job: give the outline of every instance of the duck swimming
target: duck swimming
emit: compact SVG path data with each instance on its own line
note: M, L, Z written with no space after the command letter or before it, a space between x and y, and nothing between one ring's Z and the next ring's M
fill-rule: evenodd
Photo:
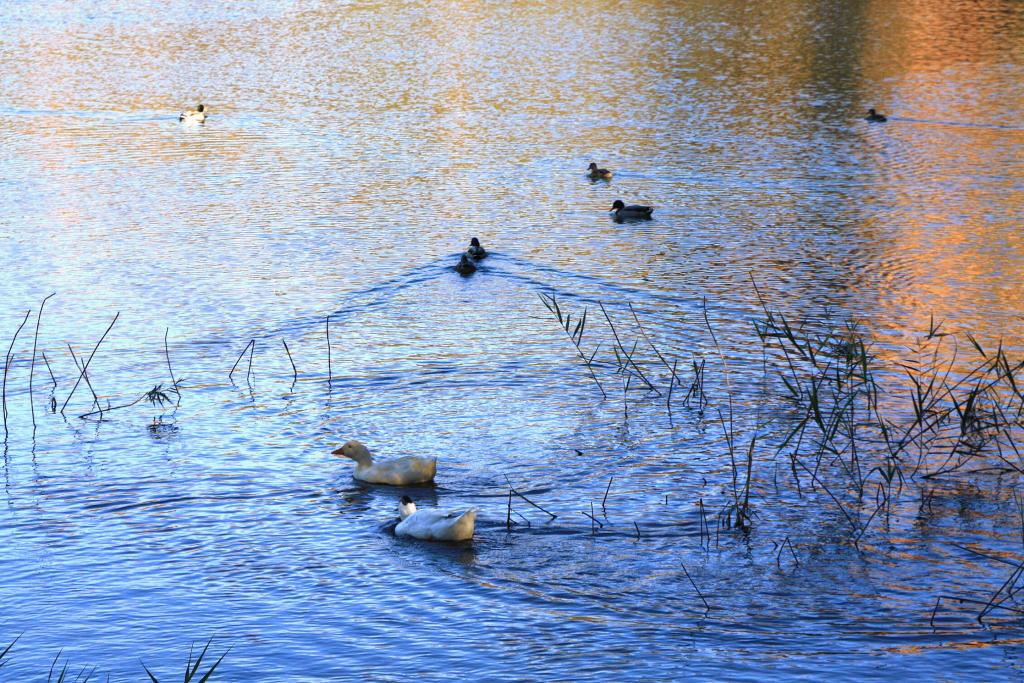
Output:
M358 463L352 475L357 480L374 484L385 484L399 486L409 486L429 483L435 478L437 459L431 458L409 456L382 462L375 462L369 450L357 440L350 440L340 448L332 452L333 455L350 458Z
M476 265L472 262L468 253L463 253L461 256L460 262L454 267L455 271L464 276L467 276L475 272L477 269Z
M475 260L481 260L487 257L488 253L481 245L478 238L473 237L468 248L466 253Z
M610 170L598 168L597 164L594 162L590 162L588 169L588 177L591 179L599 179L610 180L613 174Z
M612 212L613 216L616 220L629 219L651 219L654 208L649 206L639 205L625 205L622 200L615 200L610 211Z
M179 115L179 122L183 122L187 124L203 124L205 121L207 116L204 105L200 103L195 110L187 110Z
M865 120L869 122L887 122L887 117L883 115L877 113L874 108L870 108L866 117L865 116Z
M475 520L477 512L475 507L464 511L450 512L436 509L424 510L417 510L415 503L407 496L403 496L400 500L398 511L401 520L395 528L396 535L431 541L464 541L472 539L475 529Z

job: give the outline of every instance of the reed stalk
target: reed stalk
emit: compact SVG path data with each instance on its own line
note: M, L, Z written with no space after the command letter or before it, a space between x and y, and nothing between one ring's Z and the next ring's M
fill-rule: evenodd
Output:
M513 487L507 475L504 475L509 486L511 492L532 506L549 515L553 519L557 518L557 515L547 510L528 498Z
M89 357L82 366L79 377L61 408L60 412L63 414L68 403L72 398L96 352L104 340L119 318L120 312L118 312L99 340L94 347Z
M34 406L34 368L37 351L39 330L44 307L47 300L52 297L57 293L53 292L42 300L38 313L33 340L33 349L30 367L29 388L31 415L33 427L33 434L36 429L36 424Z
M88 373L84 370L70 344L69 342L67 346L76 368L80 371L81 376L85 379L86 384L93 398L93 405L97 408L97 412L102 413L102 411L98 397L90 381Z
M26 313L21 323L17 329L13 337L7 353L5 359L2 383L2 391L0 391L0 403L2 403L2 411L5 436L5 443L9 436L8 425L8 412L6 402L6 390L9 368L13 359L13 350L16 340L29 317L31 310L30 308Z
M584 332L586 328L587 314L587 308L570 332L571 320L571 313L563 314L555 296L551 294L539 293L538 295L545 307L557 318L559 325L568 336L578 355L587 369L593 381L599 388L603 399L607 399L607 395L593 369L593 360L599 350L600 344L589 357L583 351L581 345Z
M328 370L328 385L330 386L333 380L332 375L331 350L330 331L330 316L328 315L325 320L327 348Z
M233 374L241 360L250 349L250 347L255 347L255 339L251 339L242 350L229 372L229 380L231 380ZM251 370L252 357L250 353L249 370ZM247 371L247 379L249 375Z
M297 370L291 355L286 341L283 339L281 340L287 355L293 369L293 386L297 381Z

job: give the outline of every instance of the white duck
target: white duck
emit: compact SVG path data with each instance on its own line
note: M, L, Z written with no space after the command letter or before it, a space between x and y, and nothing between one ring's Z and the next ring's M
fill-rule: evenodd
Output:
M374 484L386 484L400 486L408 486L429 483L435 478L437 459L431 458L409 456L383 462L375 462L369 450L357 440L350 440L331 454L353 459L357 464L352 476L357 480Z
M462 541L471 540L474 533L477 508L473 508L463 511L451 512L435 509L417 510L415 503L407 496L400 498L399 513L401 520L395 528L396 535L431 541Z
M182 122L186 124L204 124L207 117L204 104L199 104L195 110L187 110L179 115L179 122Z

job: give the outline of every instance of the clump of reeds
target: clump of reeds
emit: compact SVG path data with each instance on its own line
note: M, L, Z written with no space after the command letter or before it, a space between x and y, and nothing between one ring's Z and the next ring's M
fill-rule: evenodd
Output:
M539 297L547 309L552 313L576 350L578 356L587 368L592 379L599 389L603 398L608 396L594 372L593 361L600 347L600 343L589 356L582 350L582 340L586 327L588 310L584 309L583 314L579 316L574 327L572 323L572 314L568 312L564 314L554 294L540 293Z
M194 642L190 647L188 658L184 673L183 683L190 683L198 675L200 675L200 667L204 658L213 639L211 637L193 663L193 659ZM230 651L230 646L211 667L201 674L201 677L197 679L197 683L206 683ZM158 679L143 663L142 665L146 673L153 683L159 683Z
M60 661L64 650L60 650L54 659L48 672L47 683L86 683L95 676L96 667L84 667L76 673L70 667L70 661L66 657L63 662ZM183 679L185 683L190 683L194 680L198 683L205 683L210 680L216 670L230 651L230 647L207 669L200 671L203 660L213 639L211 638L193 662L194 652L194 642L190 647ZM20 635L0 651L0 669L10 662L10 653L20 638ZM145 672L153 683L159 683L157 677L140 661Z
M86 672L87 667L83 667L76 675L73 670L69 671L70 664L70 660L66 658L59 671L57 668L60 664L60 660L62 651L59 651L49 669L47 683L86 683L91 679L95 672L96 666ZM69 677L74 674L74 679ZM56 679L54 676L56 672Z
M684 383L679 371L679 360L667 357L652 339L632 304L627 301L627 306L639 337L627 338L628 331L617 324L605 306L599 302L599 307L611 333L610 345L614 363L614 374L618 375L622 389L624 415L628 418L628 397L631 391L640 391L646 396L663 398L671 420L672 412L672 398L676 387L682 389ZM599 342L589 354L582 349L583 334L587 327L589 309L585 308L574 321L572 313L564 310L554 294L539 293L542 303L555 317L560 327L570 340L592 379L599 388L604 399L608 396L597 375L595 359L604 342ZM709 400L704 391L704 359L693 359L694 377L682 401L684 407L694 407L701 413ZM645 348L654 355L645 355Z
M980 360L965 372L953 373L960 356L954 338L932 319L911 356L886 365L875 354L869 337L855 320L838 319L827 309L818 317L795 319L768 305L754 283L764 316L753 323L763 348L766 388L778 387L788 419L772 418L776 430L770 433L758 418L752 432L743 438L738 433L727 359L719 344L704 303L704 323L721 360L725 390L716 410L724 435L732 472L731 500L719 511L719 527L747 529L754 518L752 483L756 475L759 451L769 447L788 458L798 493L806 488L823 491L847 520L855 547L877 518L887 519L908 481L962 473L1024 473L1024 461L1017 444L1024 429L1024 392L1019 377L1024 361L1012 360L1002 345L989 351L970 335L966 336ZM658 396L658 367L669 374L666 404L671 418L673 388L682 385L677 362L656 346L633 306L628 305L638 336L631 340L604 305L599 305L609 329L615 372L622 376L623 412L628 417L626 394L633 388ZM554 295L542 294L541 299L573 344L597 384L596 351L584 354L581 345L587 310L576 320L560 306ZM713 403L705 384L706 360L692 360L692 379L682 403L702 411ZM895 372L906 380L890 388ZM653 350L653 357L641 358L641 348Z
M831 497L851 525L855 545L881 511L887 513L909 477L930 478L958 473L1024 473L1024 464L1017 443L1023 429L1024 400L1017 377L1024 361L1011 361L1001 344L991 352L970 335L966 335L980 359L965 371L954 372L960 358L955 338L932 319L925 333L910 350L910 357L897 361L894 368L881 368L865 336L854 321L836 325L827 314L817 320L791 321L779 312L772 310L762 301L765 317L754 325L763 344L781 352L783 361L776 376L799 415L778 451L789 448L795 478L800 479L798 469ZM900 410L901 390L888 388L880 377L892 377L895 369L905 380L904 404L909 410ZM867 491L874 491L874 504L863 517L858 510ZM845 474L845 482L825 483L825 470ZM849 483L857 494L852 501L839 494ZM887 396L888 409L878 397Z

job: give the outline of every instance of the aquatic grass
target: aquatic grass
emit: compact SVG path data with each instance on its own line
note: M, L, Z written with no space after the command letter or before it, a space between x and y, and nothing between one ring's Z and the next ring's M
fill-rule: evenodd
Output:
M568 336L576 351L578 356L588 370L592 379L601 392L603 398L607 399L607 394L593 370L593 360L600 348L600 343L589 357L582 350L582 340L586 325L588 311L585 307L583 314L578 318L575 326L570 330L572 319L571 313L563 313L554 294L542 293L537 294L544 305L556 318L560 327Z
M676 362L670 365L646 332L631 302L626 303L642 336L647 342L658 358L671 373L670 392L673 385L680 382L675 372L676 366Z
M702 498L698 499L699 523L699 529L701 546L704 547L706 536L707 549L710 549L711 535L704 503Z
M5 358L4 368L2 382L2 390L0 390L0 403L2 403L2 408L3 422L5 434L5 442L9 436L8 423L8 414L6 398L7 396L7 382L9 371L13 358L13 348L20 333L31 313L31 308L26 313L21 323L17 329L13 337Z
M701 303L704 325L723 367L717 407L706 378L706 359L692 359L693 377L682 404L699 410L714 406L722 431L731 484L726 487L730 500L717 511L717 531L725 529L749 530L755 518L755 485L763 462L759 453L767 448L788 460L797 495L803 495L806 487L823 493L822 505L835 507L848 524L847 541L857 549L878 519L888 520L909 482L961 472L968 474L1009 472L1024 473L1024 459L1016 443L1021 435L1024 398L1018 374L1024 363L1011 360L1002 345L990 352L971 336L970 340L982 361L957 375L954 369L963 366L955 338L933 317L910 355L882 364L857 320L840 320L826 307L818 317L793 317L771 307L757 290L763 316L752 325L761 343L766 391L777 380L776 396L786 411L761 425L760 406L752 430L741 428L735 409L730 363L711 323L706 297ZM655 345L635 307L626 303L641 337L636 342L628 341L604 304L599 304L611 334L610 344L617 374L621 377L624 418L630 418L630 389L651 390L653 376L639 357L640 341L653 352L653 361L669 372L667 406L671 425L672 390L682 383L670 353ZM569 316L551 295L540 297L576 346L583 321ZM711 536L702 499L701 543L710 545Z
M94 678L97 667L84 667L76 673L71 667L70 660L65 657L62 663L63 648L54 658L47 673L47 683L86 683ZM188 657L183 679L185 683L190 683L194 680L198 683L207 683L211 678L232 648L229 646L216 662L206 670L201 672L200 668L209 648L213 640L212 636L197 657L195 657L194 642L190 645ZM0 652L0 669L10 662L10 652L21 637L20 634ZM143 669L153 683L160 683L157 678L140 659ZM108 675L106 681L110 680Z
M69 677L74 673L69 671L70 663L70 659L65 659L63 666L58 672L56 669L59 664L63 649L55 657L48 673L47 683L86 683L91 679L95 672L95 666L86 673L86 667L83 667L78 674L75 674L73 679ZM56 670L57 675L53 676Z
M76 368L80 373L80 377L85 379L86 385L88 387L93 398L93 406L98 410L96 411L102 413L102 409L100 406L99 399L92 385L87 371L83 369L83 367L70 344L71 343L67 343L67 347Z
M612 483L614 480L614 476L609 478L609 480L602 501L601 506L603 515L607 520L607 511L606 504L611 487Z
M293 370L293 387L297 380L297 370L291 355L290 351L286 342L283 338L282 343L285 350L290 363Z
M9 661L9 654L10 652L18 641L22 635L19 635L0 652L0 668L6 665Z
M33 429L34 433L36 429L36 423L34 405L34 369L37 353L39 332L43 311L47 300L56 295L55 291L42 300L37 316L33 340L33 346L30 366L29 381L29 399Z
M534 507L549 515L552 520L557 518L558 515L547 510L538 504L534 502L513 487L510 480L507 475L504 476L509 487L510 492L516 496L522 499L529 504Z
M328 386L330 386L333 380L332 373L331 352L330 329L330 316L328 315L325 320L327 353L328 369Z
M53 385L53 391L57 388L58 384L51 367L48 359L46 355L45 350L40 352L40 356L42 357L52 381Z
M171 383L171 390L176 394L176 405L180 405L181 399L181 392L182 384L185 380L182 378L176 378L171 365L168 340L169 328L165 328L164 343L165 358Z
M133 401L115 406L108 400L105 408L101 406L84 363L80 363L71 345L67 344L68 350L76 367L79 371L80 378L84 379L93 397L93 405L95 409L77 416L84 419L98 414L101 421L105 412L132 407L144 401L154 406L162 407L166 404L180 405L183 378L175 378L170 360L168 341L169 328L166 328L164 338L164 353L166 363L171 380L171 384L166 386L162 383L156 385L151 389L145 392Z
M191 683L199 673L200 666L212 642L213 638L211 637L193 663L194 646L194 642L190 646L187 664L185 665L183 683ZM205 683L210 679L217 668L231 650L231 647L228 648L213 665L198 678L196 683ZM152 683L160 683L155 674L140 660L140 662Z
M233 365L228 375L229 381L233 381L232 376L241 360L245 355L248 350L249 354L249 360L246 375L247 381L250 376L255 348L255 338L253 338L245 346Z
M678 364L678 359L675 359L671 368L671 372L672 380L670 381L668 393L666 399L666 408L668 412L670 421L672 416L671 409L671 402L673 390L676 385L679 381L676 371Z
M797 567L800 567L800 562L789 536L787 535L782 542L777 544L778 548L778 552L776 556L776 563L778 568L781 569L781 558L783 550L788 547L791 555Z
M613 349L617 360L619 364L620 372L632 367L635 374L644 384L649 391L653 391L659 398L662 394L649 379L648 379L639 365L634 359L638 342L634 342L633 346L629 352L626 351L614 323L603 304L599 302L599 306L612 332L615 343Z
M753 456L760 419L759 410L754 429L747 452L744 489L742 503L737 483L738 471L736 455L736 439L733 394L728 364L711 324L708 314L706 297L702 297L702 311L706 327L722 362L725 383L729 417L727 426L722 410L718 410L719 420L722 427L730 459L732 478L732 485L734 501L726 517L727 527L733 527L743 530L749 529L751 518L749 497L753 468ZM732 512L735 512L735 524L732 523Z
M694 581L686 568L685 564L681 564L684 573L696 593L705 606L705 614L709 613L712 608Z
M751 437L750 443L747 452L745 468L745 482L743 488L743 496L742 503L737 495L736 510L736 526L742 529L750 526L752 513L750 505L750 493L754 463L753 461L754 451L757 441L757 433L755 432Z
M107 408L93 411L78 416L83 419L94 415L99 414L101 419L105 412L131 407L145 401L155 407L162 407L166 404L174 403L174 399L170 397L170 393L176 393L173 388L165 389L161 383L144 393L135 400L128 403L116 406L112 406L108 405Z
M959 472L1024 472L1016 442L1022 426L1018 415L1021 405L1014 375L1023 364L1010 362L1001 346L995 353L987 353L974 339L972 343L984 360L955 379L952 372L959 357L953 337L931 318L927 331L909 358L896 363L909 387L907 397L912 419L904 424L883 413L878 396L883 392L876 377L874 357L856 325L848 322L841 330L827 324L795 326L766 307L767 316L755 326L764 342L790 349L780 376L788 398L805 411L783 440L779 451L795 443L791 455L793 467L799 466L828 494L850 522L855 546L879 512L890 514L893 502L906 485L908 476L935 477ZM858 522L840 500L834 486L826 485L818 473L827 464L844 473L860 499L872 479L877 504L866 522ZM814 428L813 471L799 459L807 429ZM883 445L881 459L863 466L862 443ZM952 343L952 353L943 360L941 346Z
M691 400L695 400L698 412L702 413L705 407L709 404L709 400L704 390L704 384L705 360L701 359L699 365L695 358L692 362L693 375L693 379L689 388L682 401L683 405L689 407Z
M996 609L1016 615L1024 615L1024 609L1016 604L1011 605L1005 604L1014 599L1017 592L1024 588L1024 561L1020 562L1011 561L1003 557L973 549L953 542L953 546L961 549L973 555L1014 567L1009 575L987 599L982 600L976 592L968 596L960 595L938 595L931 614L930 623L934 628L934 619L943 600L963 604L980 606L981 610L975 615L975 620L983 626L987 625L985 621Z
M73 387L61 408L59 412L63 413L78 387L82 379L100 346L116 323L120 316L120 312L118 312L95 345L87 360L82 364L80 374Z
M581 511L581 515L582 514L587 517L591 520L591 524L592 534L596 534L598 528L603 528L604 524L595 516L593 503L591 500L591 512Z

